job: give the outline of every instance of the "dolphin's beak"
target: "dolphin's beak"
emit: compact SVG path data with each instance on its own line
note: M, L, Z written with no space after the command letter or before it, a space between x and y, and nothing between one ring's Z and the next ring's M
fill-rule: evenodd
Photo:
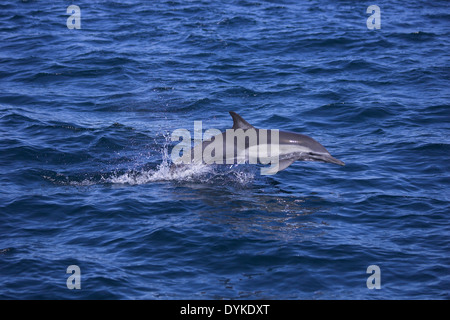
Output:
M314 158L318 161L322 161L323 162L337 164L343 166L346 164L340 160L335 158L328 154L314 154Z
M337 164L343 166L345 166L345 163L342 161L331 156L329 156L326 162Z

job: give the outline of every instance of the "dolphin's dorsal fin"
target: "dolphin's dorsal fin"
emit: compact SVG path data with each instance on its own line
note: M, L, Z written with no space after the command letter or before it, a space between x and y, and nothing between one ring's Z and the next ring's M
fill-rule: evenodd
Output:
M233 121L233 125L232 129L236 130L237 129L245 129L243 130L254 128L253 126L246 121L239 115L235 112L231 111L229 112L232 117Z

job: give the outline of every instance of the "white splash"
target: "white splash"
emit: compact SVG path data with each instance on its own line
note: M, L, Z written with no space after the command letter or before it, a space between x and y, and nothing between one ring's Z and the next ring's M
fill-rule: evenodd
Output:
M137 185L154 182L167 181L194 181L198 180L207 173L211 172L211 168L205 165L192 165L180 167L173 167L165 163L163 163L158 166L156 170L150 170L130 171L120 175L114 176L104 179L105 183Z
M191 181L201 177L211 171L212 167L201 164L197 164L181 166L176 166L171 163L170 156L168 150L169 150L170 136L165 135L166 140L161 151L162 157L162 161L155 170L146 170L142 169L138 171L132 170L125 173L104 179L104 183L140 185L152 182L167 181Z

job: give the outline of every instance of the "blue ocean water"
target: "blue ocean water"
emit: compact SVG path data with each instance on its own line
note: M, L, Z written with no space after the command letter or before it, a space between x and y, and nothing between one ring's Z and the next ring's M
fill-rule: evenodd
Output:
M0 3L0 299L450 299L450 111L450 73L449 64L450 18L448 1L249 1L68 1L8 1ZM262 176L256 166L226 166L180 172L170 170L171 132L182 127L194 132L194 121L203 121L203 129L232 127L231 109L259 128L275 128L306 134L316 139L347 166L300 161L273 176ZM380 29L368 30L366 7L375 4L380 7ZM67 268L72 265L80 267L80 289L69 289ZM72 4L80 6L80 29L71 29L67 7ZM368 289L368 266L379 266L380 289Z

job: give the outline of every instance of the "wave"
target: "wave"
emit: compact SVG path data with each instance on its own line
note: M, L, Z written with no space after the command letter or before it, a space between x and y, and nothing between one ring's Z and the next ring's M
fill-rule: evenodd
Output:
M124 185L142 185L157 182L186 182L203 184L212 183L216 183L224 185L231 183L242 185L246 185L254 180L255 174L252 170L238 169L234 166L227 166L223 168L218 166L198 165L174 166L164 161L154 169L147 169L143 168L138 170L134 169L119 172L115 171L108 173L88 173L73 175L66 175L53 172L47 173L43 177L44 179L58 185L73 186L90 186L102 184L105 185L111 184Z
M175 165L171 162L169 152L169 136L165 136L166 140L162 149L162 162L155 167L151 168L147 166L122 170L115 170L108 172L82 173L71 175L64 175L53 171L45 172L43 178L57 185L84 186L103 184L140 185L156 182L177 182L210 183L226 185L232 183L232 184L245 185L252 182L256 175L256 168L245 165L213 165L196 164L186 165Z

